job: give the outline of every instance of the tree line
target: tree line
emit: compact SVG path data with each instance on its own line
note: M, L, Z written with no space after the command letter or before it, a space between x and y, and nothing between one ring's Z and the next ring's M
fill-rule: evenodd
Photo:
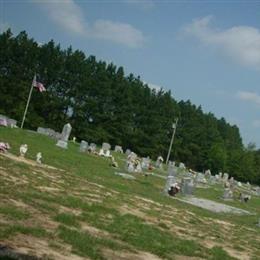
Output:
M52 40L41 46L24 31L14 36L9 28L0 35L0 113L21 121L30 88L34 74L37 72L39 79L47 88L47 92L41 93L34 90L25 123L26 128L35 129L39 126L51 128L60 132L65 123L69 122L73 127L72 135L78 139L97 143L108 142L113 145L121 145L134 151L143 156L149 156L155 159L159 154L166 158L172 131L172 124L178 117L178 126L170 159L180 162L184 162L186 166L198 171L209 169L214 173L221 171L227 172L236 179L260 184L260 150L255 149L254 144L244 148L238 126L229 124L224 118L218 119L211 113L204 113L201 107L193 105L190 100L178 102L170 91L152 89L137 76L131 74L125 75L123 67L118 67L114 64L98 60L92 55L86 56L82 51L69 48L63 49Z

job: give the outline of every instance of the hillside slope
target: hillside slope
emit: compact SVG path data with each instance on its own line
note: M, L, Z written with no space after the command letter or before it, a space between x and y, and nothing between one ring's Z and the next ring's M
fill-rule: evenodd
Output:
M0 155L0 255L9 255L9 259L17 259L17 255L36 257L46 259L234 259L260 259L260 232L256 225L257 215L249 216L235 216L227 214L218 214L210 212L162 195L165 180L151 176L146 177L140 174L135 174L136 180L127 180L115 175L115 170L109 166L109 160L92 155L79 153L79 144L69 143L69 150L62 150L55 146L55 141L41 135L24 130L1 128L0 133L0 141L7 141L11 146L10 155ZM260 198L254 198L246 205L240 205L234 201L234 205L260 214ZM216 198L219 191L216 186L216 189L208 190L197 189L196 194L206 198ZM26 159L17 158L19 145L26 142L29 147ZM124 155L115 154L116 159L119 163L121 168L116 171L124 171ZM36 165L35 156L38 151L42 151L44 165ZM162 175L167 173L157 172Z

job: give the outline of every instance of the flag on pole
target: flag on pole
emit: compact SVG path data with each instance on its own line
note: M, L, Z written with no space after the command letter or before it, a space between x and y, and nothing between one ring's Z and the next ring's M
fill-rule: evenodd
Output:
M34 88L35 87L38 88L39 91L42 92L46 91L46 89L42 83L38 81L37 80L36 74L35 73L32 84Z

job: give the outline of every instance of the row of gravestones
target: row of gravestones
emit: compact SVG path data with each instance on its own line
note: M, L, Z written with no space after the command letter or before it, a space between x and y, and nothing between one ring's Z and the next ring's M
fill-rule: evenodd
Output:
M242 187L242 184L234 179L233 177L229 178L229 174L225 173L224 174L220 173L217 175L211 175L210 170L206 170L205 174L186 171L180 175L182 176L181 180L181 190L183 194L190 195L199 182L204 184L207 183L211 185L218 183L224 183L229 187L225 187L223 195L223 199L232 199L232 194L231 189L235 187L235 186ZM169 162L168 167L168 176L165 189L167 190L169 186L177 181L177 174L181 171L178 171L184 167L176 167L174 162ZM245 186L248 192L249 189L252 195L260 196L260 187L253 187L248 183L243 185Z
M63 128L62 133L59 133L50 128L46 128L40 127L37 128L37 132L39 133L55 139L59 141L57 143L56 145L62 148L66 149L68 145L68 141L72 128L70 124L68 123L69 124L65 124ZM96 149L96 144L92 143L89 145L87 141L82 140L80 144L80 152L84 152L88 150L93 151L93 153ZM107 143L103 143L102 148L103 150L107 150L106 151L111 149L111 145ZM123 150L121 146L117 145L115 147L115 151L121 153L123 153Z
M2 115L0 115L0 126L10 127L12 128L17 127L17 121L6 116Z
M39 133L47 136L56 140L62 139L61 138L61 133L57 132L50 128L48 128L38 127L37 129L37 133Z
M37 132L47 135L59 140L56 145L62 148L67 148L67 144L72 128L69 123L64 126L61 134L56 132L51 129L38 128ZM204 173L206 174L198 173L195 176L195 183L201 182L205 184L206 177L210 178L209 179L210 183L214 184L213 183L220 180L228 182L228 179L231 184L237 184L233 177L229 179L229 175L226 173L212 176L209 170ZM181 183L182 189L183 194L192 194L194 187L194 177L190 172L190 175L183 178ZM96 144L92 143L89 146L86 141L82 140L80 146L80 152L84 152L88 149L92 151L96 151ZM168 166L168 173L169 177L174 176L176 170L175 163L170 162ZM150 164L150 158L148 157L142 159L142 168L148 168ZM102 143L102 150L106 151L111 149L111 145L107 143ZM229 187L224 192L224 198L228 198L231 195ZM122 153L123 151L121 146L115 146L115 151ZM260 189L258 186L255 192L257 196L260 195ZM125 153L128 155L132 152L128 148ZM162 163L163 159L159 157L158 161ZM179 165L179 168L185 168L181 165Z
M84 140L82 140L80 144L80 149L79 147L80 152L84 152L89 151L93 152L97 150L96 149L97 145L95 143L91 143L89 144ZM110 151L111 147L112 146L108 143L103 142L105 143L102 144L102 148L101 148L103 152ZM114 149L115 152L123 153L123 150L121 146L117 145L116 145Z

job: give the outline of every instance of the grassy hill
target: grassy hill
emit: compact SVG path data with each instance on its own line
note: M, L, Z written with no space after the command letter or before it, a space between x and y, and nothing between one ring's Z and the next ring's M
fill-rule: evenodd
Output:
M229 214L218 214L193 206L163 195L164 180L155 176L146 176L139 174L134 174L137 180L127 180L115 175L115 171L124 172L124 155L114 154L121 167L116 170L109 166L109 160L90 154L79 152L79 145L71 142L67 151L55 146L55 141L45 136L27 130L0 128L0 141L10 142L12 156L6 156L0 155L0 259L7 259L3 252L9 255L9 259L16 259L18 255L22 256L39 257L46 259L237 259L260 259L260 228L256 227L257 220L260 215L260 198L254 197L246 204L235 201L228 204L248 210L257 214L249 216L237 216ZM194 195L218 201L218 197L222 194L222 189L217 185L208 189L197 189ZM19 146L24 142L30 147L26 155L27 160L23 161L13 155L18 155ZM37 165L34 161L37 152L42 152L44 165ZM156 173L166 175L165 171Z

